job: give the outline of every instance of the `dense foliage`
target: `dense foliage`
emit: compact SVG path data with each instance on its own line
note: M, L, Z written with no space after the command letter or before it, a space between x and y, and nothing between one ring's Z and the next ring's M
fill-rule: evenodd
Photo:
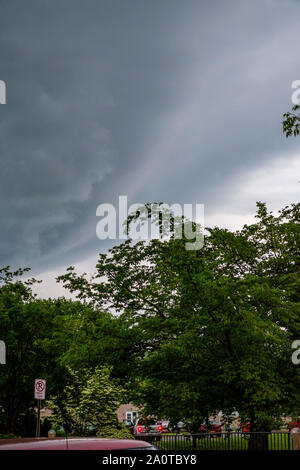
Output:
M78 300L55 299L39 300L32 295L32 280L26 283L19 279L23 272L10 273L9 268L1 269L0 302L0 338L7 344L7 365L1 366L0 387L0 432L27 435L34 433L34 417L33 382L36 377L47 379L47 397L55 412L55 421L63 425L68 432L84 433L86 425L96 427L99 435L107 435L113 430L123 436L124 429L118 428L115 412L119 402L133 400L144 409L144 414L169 419L174 423L184 419L194 431L209 414L222 410L227 413L237 409L244 420L251 420L252 430L267 430L273 427L277 418L283 414L299 414L300 368L291 361L291 343L300 337L299 317L300 313L300 204L295 204L284 208L276 215L268 212L264 204L258 203L257 222L235 232L218 228L207 229L203 249L192 251L185 250L185 239L155 240L134 243L128 240L99 256L96 276L91 280L69 268L59 279L71 292L76 292Z
M280 414L290 412L299 405L299 373L291 361L291 342L299 336L300 291L299 265L300 257L299 204L284 208L277 217L268 212L264 204L258 203L257 222L235 233L217 228L209 229L202 250L186 251L184 239L132 243L128 241L100 256L97 266L98 273L92 282L76 274L72 268L60 278L71 291L77 291L81 300L92 302L95 308L107 309L111 308L120 313L119 326L124 328L120 349L126 367L126 358L123 351L127 348L128 360L137 359L134 369L128 364L128 375L132 382L131 393L138 404L145 406L146 413L169 418L175 422L183 418L191 422L195 429L208 414L221 409L238 410L244 419L251 421L253 430L269 429ZM131 341L126 340L126 330Z
M63 398L52 397L52 400L48 400L47 404L54 412L51 418L52 423L57 426L61 426L68 434L81 435L97 434L99 436L108 437L118 437L129 438L132 436L122 423L118 422L116 412L121 403L124 396L124 391L120 386L110 379L111 370L106 367L101 368L96 367L94 371L88 370L77 372L69 370L71 381L65 388Z

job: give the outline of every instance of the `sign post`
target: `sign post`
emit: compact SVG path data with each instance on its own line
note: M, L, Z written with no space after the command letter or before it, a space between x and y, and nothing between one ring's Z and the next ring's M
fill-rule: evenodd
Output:
M35 379L34 396L35 399L37 399L37 414L36 433L36 437L40 437L40 418L41 400L45 400L46 388L46 381L42 379Z
M38 400L37 403L37 414L36 431L36 437L40 437L40 412L41 404L41 400Z

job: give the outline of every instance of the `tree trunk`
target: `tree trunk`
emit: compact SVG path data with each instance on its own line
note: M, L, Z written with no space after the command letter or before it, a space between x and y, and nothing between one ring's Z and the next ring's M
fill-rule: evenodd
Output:
M258 432L255 418L255 414L253 410L250 413L250 434L248 446L248 450L268 450L268 434L265 432Z
M268 435L267 433L263 433L257 432L259 433L250 433L250 437L248 446L248 450L268 450Z

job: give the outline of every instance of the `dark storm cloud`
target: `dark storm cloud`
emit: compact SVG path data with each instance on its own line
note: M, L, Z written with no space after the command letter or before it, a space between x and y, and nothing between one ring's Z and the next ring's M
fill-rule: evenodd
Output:
M299 77L299 54L296 47L299 36L297 20L300 12L300 4L293 1L238 1L114 0L16 1L0 1L0 78L7 83L7 104L0 107L0 213L1 217L0 252L1 264L29 265L41 270L74 262L106 246L95 238L96 206L102 202L116 202L119 194L127 194L131 202L158 201L189 203L196 201L205 203L207 211L219 210L224 202L237 197L232 188L232 180L294 147L295 142L287 143L281 137L281 114L290 107L291 81Z

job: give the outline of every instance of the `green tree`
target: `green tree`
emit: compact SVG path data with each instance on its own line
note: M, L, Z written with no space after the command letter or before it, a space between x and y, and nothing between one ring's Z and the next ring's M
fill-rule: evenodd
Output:
M39 322L38 316L32 315L28 307L33 300L31 285L34 281L25 283L20 280L22 275L29 270L19 270L12 272L7 267L0 270L0 337L6 343L7 354L6 365L1 366L0 389L0 403L1 407L0 424L2 432L6 434L17 433L27 430L34 423L33 406L33 386L36 370L36 351L33 344L43 328Z
M36 282L33 278L26 281L22 280L28 269L12 272L8 267L0 269L0 338L5 342L7 351L6 365L1 365L0 386L0 432L6 434L13 434L25 436L35 435L35 415L34 408L36 404L33 394L35 378L44 378L47 382L47 396L53 393L58 394L62 392L67 375L64 364L60 363L60 357L67 347L66 334L63 341L61 334L61 327L66 326L65 316L52 301L37 300L32 293L32 285Z
M149 414L170 418L174 421L184 418L192 424L194 430L207 415L221 409L238 409L244 420L251 420L252 430L269 430L281 412L289 412L299 400L299 377L290 359L292 338L299 332L299 204L284 208L277 218L268 212L264 204L258 203L257 222L236 232L217 228L209 229L202 250L190 251L185 250L185 239L131 243L130 240L111 249L108 254L101 254L97 266L97 275L91 282L76 274L72 267L60 278L71 291L78 292L80 298L93 302L99 308L112 308L120 313L119 320L135 339L136 363L131 379L132 396Z
M297 111L300 109L300 105L294 105L292 109L292 112L288 112L283 114L284 119L283 122L283 131L287 138L293 135L296 137L300 132L300 115Z
M108 437L129 438L132 436L122 423L119 423L116 412L121 403L124 396L124 390L110 378L111 370L106 367L96 367L94 371L88 370L79 372L69 371L71 380L69 384L65 389L64 398L57 401L54 397L48 404L54 412L51 418L53 424L63 426L66 431L74 435L86 435L92 428L99 437Z

